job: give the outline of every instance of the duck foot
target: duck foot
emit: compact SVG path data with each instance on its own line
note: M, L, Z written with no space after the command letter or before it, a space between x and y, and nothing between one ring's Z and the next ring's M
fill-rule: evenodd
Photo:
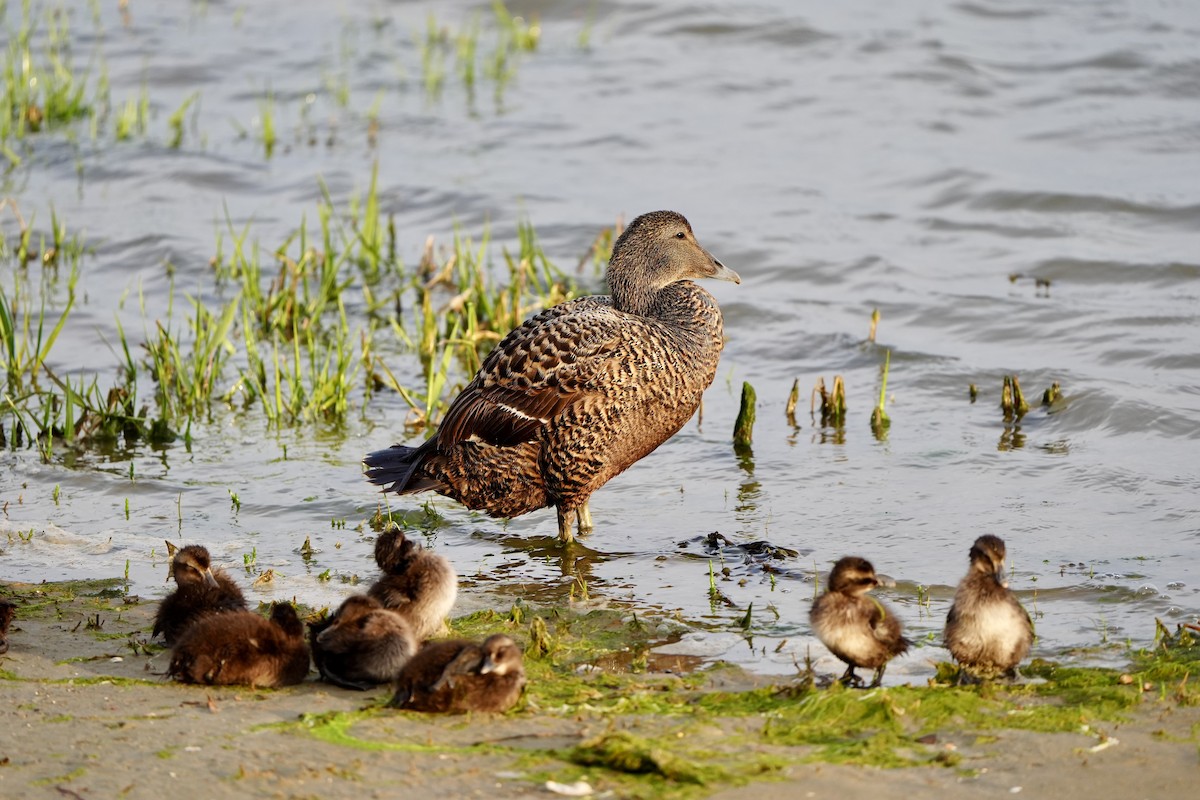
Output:
M580 535L593 531L593 523L589 505L585 502L577 511L578 531Z
M846 686L856 688L862 688L863 684L860 676L856 675L854 666L850 666L843 675L839 678L839 682Z
M558 531L558 537L563 544L571 544L574 540L574 536L572 530L572 524L577 517L577 513L574 509L566 510L560 507L557 509Z

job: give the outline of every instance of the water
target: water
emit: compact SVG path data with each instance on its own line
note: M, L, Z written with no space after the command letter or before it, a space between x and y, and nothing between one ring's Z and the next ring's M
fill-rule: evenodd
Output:
M128 24L103 7L99 34L85 11L72 11L76 64L102 52L117 104L146 89L153 110L147 134L124 141L49 133L30 140L23 165L6 173L3 189L45 231L50 207L94 249L83 261L80 301L48 362L57 373L115 378L117 317L136 344L167 313L169 288L214 299L209 261L226 214L268 253L314 213L322 179L339 204L364 191L377 162L383 209L394 214L404 262L415 265L428 234L445 243L458 225L475 236L489 220L497 246L514 242L517 219L531 219L552 259L569 269L604 225L659 207L684 211L702 244L742 275L743 285L710 285L725 311L728 344L702 418L592 498L597 531L569 558L553 547L554 513L546 510L503 525L439 499L432 507L446 520L428 539L456 563L469 604L579 597L676 615L696 630L672 648L785 673L815 645L806 619L814 578L845 553L866 556L897 585L881 592L923 645L893 668L894 681L929 675L946 609L974 536L990 531L1008 540L1013 585L1037 619L1036 655L1088 661L1120 658L1100 645L1151 640L1156 616L1172 625L1200 614L1200 182L1200 9L1192 2L847 2L799 9L783 0L731 7L680 2L512 4L515 13L539 12L543 38L500 96L482 80L471 102L450 61L440 96L425 91L418 44L430 13L456 30L476 12L489 31L489 5L401 3L134 4ZM163 538L204 542L237 573L250 552L278 578L249 594L329 604L350 591L349 576L371 577L371 535L354 529L377 505L357 463L362 454L402 438L403 402L379 395L340 425L271 430L260 414L219 408L192 443L109 454L60 452L47 464L30 448L0 454L0 575L12 581L122 575L127 561L134 590L152 598L164 592ZM813 425L803 398L798 430L782 413L793 378L806 398L817 377L845 376L851 416L842 437ZM1066 400L1007 425L998 407L1002 376L1016 373L1033 401L1054 380ZM739 460L729 442L742 380L756 386L760 404L752 457ZM766 539L801 555L769 564L702 543L715 530L737 543ZM867 426L887 349L890 432L879 442ZM269 160L258 135L263 95L273 93L280 142ZM198 90L180 150L167 148L169 114ZM417 369L398 343L380 336L390 363L412 375ZM865 341L874 308L882 315L876 344ZM709 565L727 602L710 599ZM307 562L298 550L307 536L318 552ZM749 638L737 625L753 602ZM11 238L17 226L5 210L0 223ZM367 135L378 97L378 138Z

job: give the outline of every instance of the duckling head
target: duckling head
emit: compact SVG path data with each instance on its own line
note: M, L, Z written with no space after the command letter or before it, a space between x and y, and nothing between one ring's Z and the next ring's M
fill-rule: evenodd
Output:
M1006 547L1004 541L995 535L982 535L974 543L969 554L971 565L973 569L995 578L998 583L1005 585L1003 578L1004 563L1006 555Z
M681 214L671 211L657 211L641 215L632 221L615 242L608 268L608 281L615 309L643 315L650 309L658 292L672 283L698 279L714 279L740 283L740 277L724 265L697 242L689 222Z
M519 646L509 637L503 634L495 634L486 639L481 646L483 658L480 668L480 674L492 674L501 676L522 668L522 652Z
M844 557L837 562L830 574L829 583L829 590L854 596L860 595L869 591L879 584L873 565L868 561L859 557Z
M282 601L277 601L272 604L270 620L286 634L291 637L303 638L303 627L294 606L290 603Z
M352 595L346 599L334 614L330 624L316 636L319 644L328 644L343 635L358 632L366 632L376 617L374 613L384 608L377 600L365 595Z
M216 588L218 583L211 570L211 562L209 553L205 547L198 545L189 545L182 548L176 548L172 543L167 542L168 552L173 554L168 573L168 580L174 578L179 586L197 586L203 583Z
M407 569L409 564L419 551L419 546L413 541L408 539L399 528L392 528L380 534L375 543L375 559L381 570L388 574L396 574Z

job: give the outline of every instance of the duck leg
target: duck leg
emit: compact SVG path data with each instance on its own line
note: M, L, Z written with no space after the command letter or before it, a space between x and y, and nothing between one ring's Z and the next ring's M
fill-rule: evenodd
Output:
M883 675L886 668L886 664L875 669L872 681L867 688L875 688L881 685Z
M578 531L581 535L593 531L593 523L588 502L585 502L577 511Z
M558 536L561 542L568 545L574 541L574 536L572 532L572 524L577 518L577 512L573 509L565 509L561 506L557 508L558 532Z
M862 680L856 675L854 665L849 665L846 671L839 680L844 685L857 687L861 686Z

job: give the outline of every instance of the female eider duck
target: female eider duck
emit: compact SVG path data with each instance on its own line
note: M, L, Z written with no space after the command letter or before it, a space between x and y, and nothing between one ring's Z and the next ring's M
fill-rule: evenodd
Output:
M173 649L168 675L182 682L213 685L245 685L257 688L270 688L298 684L306 678L309 670L309 653L302 625L293 606L285 602L275 602L269 620L251 611L234 611L203 616L187 629Z
M887 663L894 657L906 652L910 643L903 635L898 618L879 601L865 594L880 583L871 563L859 557L844 557L836 563L829 577L828 590L813 603L810 613L810 620L818 637L834 655L849 666L840 680L847 685L861 685L861 679L854 673L857 667L874 669L874 673L870 688L880 685Z
M944 644L961 667L959 680L989 680L1001 676L1016 677L1016 667L1029 652L1033 639L1033 626L1029 615L1008 587L1003 575L1006 547L1004 541L993 535L983 535L975 541L969 553L970 566L967 574L958 585L953 604L948 614L944 634Z
M408 622L397 612L383 607L377 600L364 595L353 595L345 600L335 613L327 620L309 625L313 661L324 680L345 688L364 690L376 685L394 680L402 668L419 648Z
M462 640L444 640L427 643L402 669L395 683L396 691L389 705L400 709L437 713L463 713L468 711L502 713L516 704L526 683L521 648L508 635L494 634L480 644Z
M659 211L636 217L615 242L607 273L611 296L582 297L540 312L507 335L489 355L474 378L452 402L435 435L418 447L398 445L366 456L367 478L387 491L405 494L432 490L496 517L514 517L551 505L557 508L559 538L570 543L575 521L581 533L593 529L588 504L591 494L674 435L692 416L713 379L723 344L722 316L714 297L691 281L709 278L740 283L739 277L699 245L687 220L677 212Z
M174 578L178 588L161 602L155 620L153 635L163 634L166 645L173 645L190 625L204 615L246 609L246 602L239 587L220 570L212 570L209 552L202 546L192 544L179 549L169 541L165 543L172 558L167 578Z
M445 620L452 608L457 596L457 574L447 558L423 547L405 536L398 528L392 528L379 535L375 545L375 559L384 575L370 587L367 594L384 606L401 614L408 623L418 643L445 630Z

